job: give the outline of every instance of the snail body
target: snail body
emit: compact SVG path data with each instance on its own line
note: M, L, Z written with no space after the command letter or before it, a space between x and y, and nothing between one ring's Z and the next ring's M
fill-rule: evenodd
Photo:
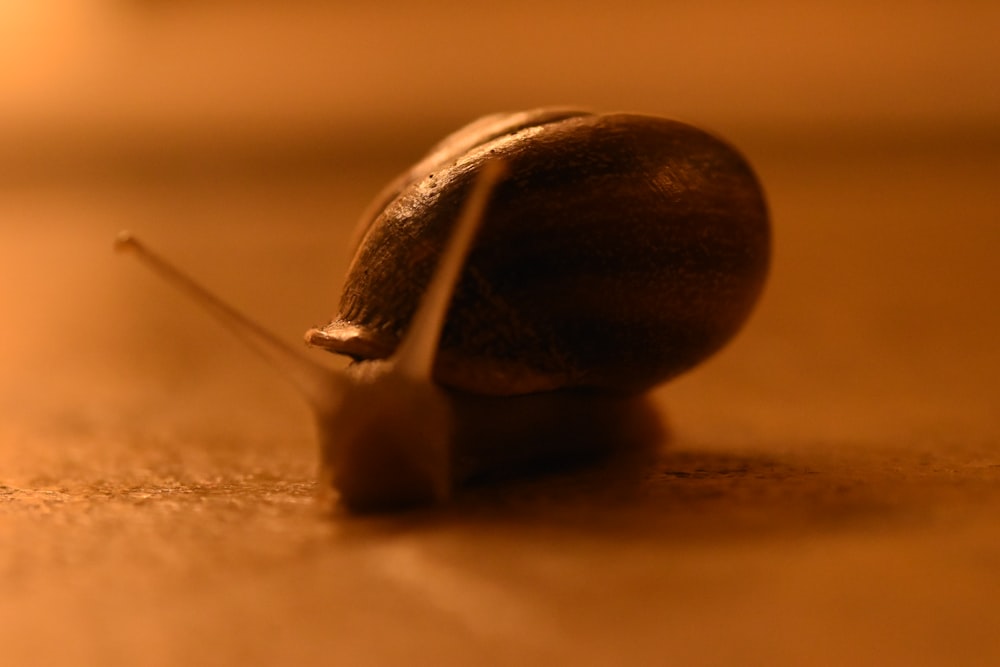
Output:
M546 109L485 117L450 136L384 190L365 214L337 314L327 326L306 332L306 342L354 359L342 374L324 369L244 318L128 237L120 241L197 297L256 350L282 366L314 407L319 427L323 471L345 505L352 509L378 509L447 498L454 484L481 473L556 458L572 458L654 437L656 426L644 397L648 389L688 370L723 346L741 328L759 295L767 273L770 243L767 211L758 181L744 159L725 143L687 124L649 116Z

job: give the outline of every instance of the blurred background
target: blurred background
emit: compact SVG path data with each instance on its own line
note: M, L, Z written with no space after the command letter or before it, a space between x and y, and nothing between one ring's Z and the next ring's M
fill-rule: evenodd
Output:
M138 278L99 250L119 225L146 231L208 279L233 279L219 288L274 301L250 306L306 326L330 315L345 259L341 249L368 197L442 135L486 112L554 105L638 111L680 118L713 130L739 146L760 170L774 210L778 246L771 308L787 307L781 327L795 346L824 335L838 311L866 326L864 304L877 296L891 301L884 316L918 330L945 326L964 338L980 327L978 302L997 282L989 264L997 241L995 181L1000 140L1000 79L995 35L1000 9L992 2L814 2L608 3L583 1L569 11L558 3L514 2L483 12L453 2L336 6L320 2L165 2L154 0L9 0L0 4L0 197L5 280L4 366L33 376L38 363L70 370L108 332L102 322L123 317L116 344L156 333L127 329L138 304L118 302ZM160 292L142 283L140 301ZM109 312L91 300L115 301Z
M332 314L352 226L370 196L444 134L486 112L554 105L637 111L681 118L715 131L740 147L758 169L771 199L776 231L774 278L757 321L746 334L760 349L732 359L765 405L781 421L804 419L796 433L847 427L827 392L863 411L879 398L874 424L886 409L910 411L915 388L935 394L931 419L992 414L994 395L982 389L996 367L993 257L998 241L996 181L1000 148L1000 79L996 38L1000 7L990 2L845 2L577 3L571 12L558 3L514 2L482 12L448 1L345 6L319 2L165 2L154 0L10 0L0 4L0 205L4 282L0 288L8 324L0 335L7 404L21 406L34 394L48 408L100 392L95 372L155 378L150 389L188 382L157 341L168 340L194 364L210 364L227 348L193 312L104 251L118 227L132 228L291 338ZM858 352L868 344L880 346L878 354ZM141 401L139 393L106 400ZM60 385L66 400L50 400Z
M786 2L774 0L759 3L713 2L694 8L672 3L578 3L572 13L552 3L511 2L490 11L465 9L453 2L336 7L320 2L164 2L156 0L44 0L3 3L4 128L34 141L75 140L92 144L138 135L151 145L159 132L174 140L197 133L264 141L264 137L316 136L343 143L363 132L406 135L426 126L434 133L491 109L570 103L692 116L709 125L768 130L886 124L903 133L957 125L968 129L993 125L1000 100L996 85L994 33L998 12L993 3L965 0L941 9L938 3Z
M594 575L553 542L540 545L514 530L489 547L525 563L514 573L497 564L488 577L527 597L544 621L604 638L598 606L610 590L618 618L636 618L630 650L638 661L664 639L645 612L651 594L680 588L679 601L659 596L653 608L676 623L673 649L693 663L753 655L770 665L782 654L759 642L768 627L794 627L784 647L793 664L816 663L813 647L826 647L832 665L882 649L899 664L932 664L961 644L974 656L1000 655L987 619L996 618L995 524L998 497L1000 282L1000 4L986 0L683 2L509 2L479 7L454 1L329 3L312 0L0 0L0 489L21 499L4 514L7 641L17 657L33 656L53 608L73 631L41 654L53 665L76 653L93 664L136 664L152 637L166 665L196 650L184 623L191 581L211 591L219 658L238 656L239 639L220 626L228 613L263 633L275 630L273 619L246 612L241 590L251 590L301 622L313 645L281 632L279 646L305 659L310 645L348 653L381 628L382 608L335 649L320 627L340 620L318 600L337 586L266 579L272 565L300 574L317 562L261 551L257 535L231 532L261 530L261 497L190 524L160 506L151 530L141 508L114 505L98 529L36 494L58 493L97 512L131 488L216 489L237 478L276 480L256 488L276 514L301 511L300 495L273 486L290 479L310 489L315 452L308 415L295 396L184 301L110 248L118 229L129 228L290 341L334 314L355 220L380 187L446 133L484 113L552 105L644 112L687 120L729 139L755 164L770 200L776 253L769 289L745 332L715 360L655 393L693 470L714 470L707 452L748 455L752 473L739 495L702 490L720 503L634 506L629 525L668 527L631 535L654 553L664 534L685 546L708 598L639 557L640 578L601 580L573 613L549 604L525 572L542 562L560 562L585 581ZM940 500L957 516L977 507L986 529L944 537L961 555L961 567L939 560L926 530L866 551L865 532L822 536L848 566L770 542L708 557L684 538L718 547L735 526L811 532L834 516L852 527L853 511L906 507L900 527ZM130 583L106 600L104 587L75 593L105 604L84 623L84 602L66 604L67 581L115 582L123 572ZM263 591L237 576L219 583L213 566L228 560L275 585ZM480 560L474 547L436 544L447 570ZM272 544L313 544L314 523L287 523ZM621 556L599 529L572 546L614 561ZM939 636L940 618L895 612L943 603L955 633ZM106 631L127 619L135 646L108 639ZM746 628L737 644L714 640L727 621ZM475 618L476 606L451 589L447 604ZM723 573L748 569L757 577L731 590ZM974 477L974 497L940 485ZM832 567L853 588L823 588ZM469 646L459 640L447 656L465 665ZM134 552L137 537L171 549ZM787 575L765 570L776 548ZM838 633L860 640L860 646L826 641ZM64 547L68 540L93 548L82 555ZM702 511L698 528L687 518L693 504ZM112 529L126 536L103 551ZM427 621L431 639L450 632Z

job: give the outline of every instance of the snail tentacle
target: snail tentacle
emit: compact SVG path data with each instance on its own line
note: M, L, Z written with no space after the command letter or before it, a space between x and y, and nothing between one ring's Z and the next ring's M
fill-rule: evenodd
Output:
M188 275L150 249L130 232L122 230L114 241L115 251L130 253L172 286L185 293L226 328L254 353L275 368L280 375L292 383L303 397L316 409L338 402L345 388L345 379L338 373L315 362L255 321L226 302Z
M505 170L504 164L496 159L486 163L477 178L472 192L463 206L461 214L442 253L434 274L423 295L408 331L391 359L399 373L430 382L439 342L453 294L473 241L482 221L488 200Z
M441 334L454 291L489 199L505 169L498 160L485 165L461 211L411 323L395 353L388 358L349 365L346 373L351 383L341 402L317 413L324 476L329 477L344 503L354 510L372 510L431 501L444 501L450 497L453 477L453 445L456 420L451 400L432 378Z

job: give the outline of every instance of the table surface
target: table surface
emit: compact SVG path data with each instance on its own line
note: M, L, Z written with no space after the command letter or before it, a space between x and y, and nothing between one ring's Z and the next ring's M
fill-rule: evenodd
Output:
M1000 149L918 141L861 147L830 142L799 148L761 141L745 146L768 189L776 235L774 270L764 299L745 332L716 359L653 394L673 433L655 462L632 468L592 468L464 490L449 507L363 519L325 511L316 500L315 447L308 411L271 372L135 263L114 257L109 246L118 229L128 226L292 342L331 314L348 256L351 226L371 194L407 159L363 171L258 181L207 177L151 182L113 181L10 186L0 191L0 304L6 317L0 335L0 662L11 665L394 664L974 665L1000 664L1000 488L999 347Z

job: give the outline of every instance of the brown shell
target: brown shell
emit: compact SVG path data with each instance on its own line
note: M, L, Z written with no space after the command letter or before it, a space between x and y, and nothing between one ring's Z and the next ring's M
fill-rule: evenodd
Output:
M569 388L589 388L627 393L643 391L688 369L715 352L735 334L749 314L763 286L769 262L770 237L767 210L761 189L748 163L727 144L689 125L656 117L546 109L484 118L449 137L378 197L364 223L360 244L348 273L338 315L309 342L359 360L388 357L405 331L475 175L485 160L498 156L508 163L508 177L497 187L452 302L435 366L435 378L441 385L476 394L509 395Z

